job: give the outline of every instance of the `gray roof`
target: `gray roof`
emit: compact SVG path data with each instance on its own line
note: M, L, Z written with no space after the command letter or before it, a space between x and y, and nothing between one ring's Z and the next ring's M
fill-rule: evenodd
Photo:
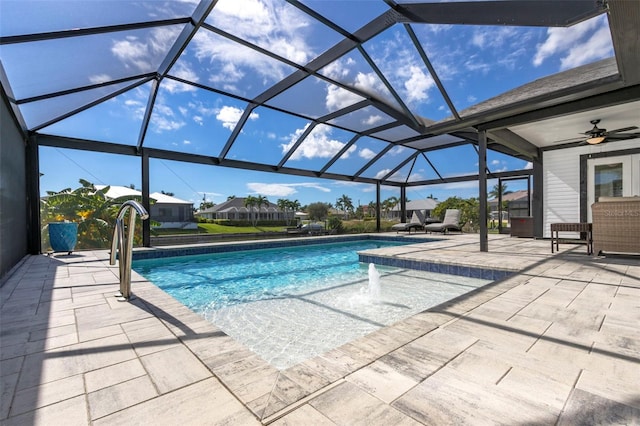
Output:
M409 201L406 204L406 210L410 211L417 210L432 210L440 203L435 199L428 198L424 199L421 199ZM400 205L396 205L393 210L398 212L400 209Z
M246 198L242 197L235 197L224 202L207 209L202 212L218 212L229 211L233 208L237 209L239 212L242 208L246 212L245 201ZM273 208L277 210L277 205L269 201L269 208ZM261 208L262 211L264 209L264 205Z

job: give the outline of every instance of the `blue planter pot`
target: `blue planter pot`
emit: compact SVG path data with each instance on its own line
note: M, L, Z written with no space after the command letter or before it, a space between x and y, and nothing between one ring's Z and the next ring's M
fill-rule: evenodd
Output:
M71 222L56 222L54 223L49 223L48 228L50 244L54 252L67 252L71 254L77 242L77 236L78 224Z

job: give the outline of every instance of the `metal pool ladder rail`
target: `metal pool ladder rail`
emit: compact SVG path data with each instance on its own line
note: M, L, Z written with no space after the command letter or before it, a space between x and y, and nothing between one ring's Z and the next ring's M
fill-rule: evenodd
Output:
M118 301L128 301L131 296L131 269L133 244L136 216L138 213L143 221L149 218L149 214L145 208L137 201L129 200L122 205L117 216L111 248L110 261L110 265L115 265L118 252L119 254L120 291L115 295ZM130 212L126 235L125 237L124 218L127 212Z

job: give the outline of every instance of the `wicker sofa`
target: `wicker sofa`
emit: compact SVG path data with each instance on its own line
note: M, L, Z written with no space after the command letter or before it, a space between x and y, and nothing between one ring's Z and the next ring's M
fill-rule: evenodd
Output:
M640 197L600 197L599 201L592 205L592 225L593 251L597 256L601 252L612 252L640 254Z

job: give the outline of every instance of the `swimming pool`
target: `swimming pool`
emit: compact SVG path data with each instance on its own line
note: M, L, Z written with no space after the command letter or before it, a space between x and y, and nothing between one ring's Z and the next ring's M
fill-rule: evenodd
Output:
M241 251L134 261L133 268L146 278L233 337L244 344L277 368L283 369L450 299L485 284L488 280L388 267L378 267L380 286L380 299L370 297L368 290L368 266L358 262L357 251L403 244L397 241L365 240L303 246Z

